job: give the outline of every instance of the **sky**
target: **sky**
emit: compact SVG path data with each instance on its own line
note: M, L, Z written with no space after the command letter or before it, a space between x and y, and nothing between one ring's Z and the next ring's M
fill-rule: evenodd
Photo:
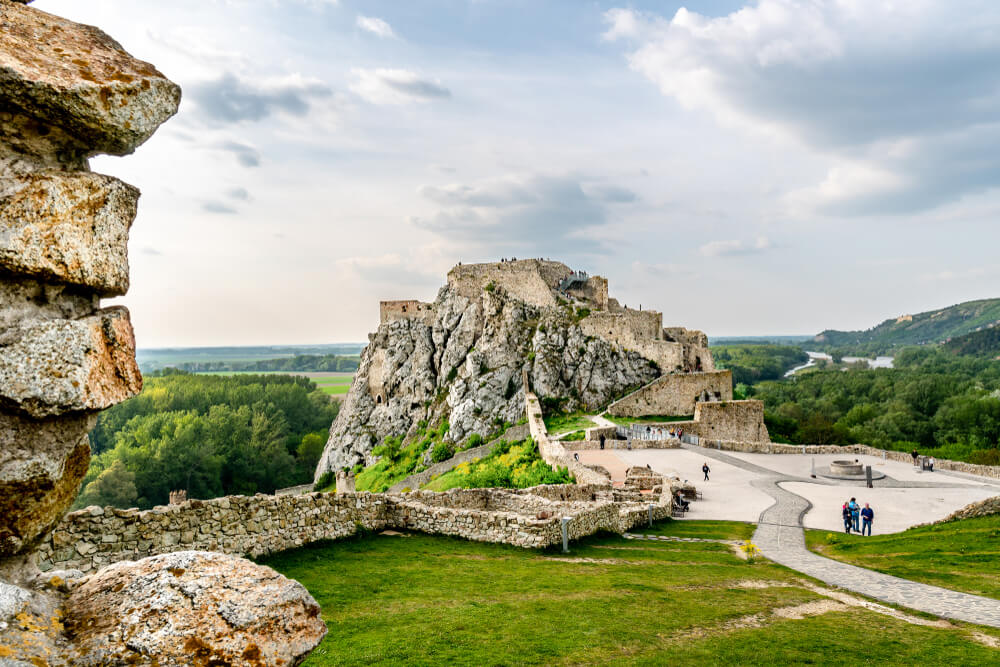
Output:
M377 327L379 299L434 299L451 265L506 257L549 257L609 279L610 294L629 306L662 310L665 324L701 329L712 336L811 334L827 328L866 329L884 319L979 298L1000 297L1000 4L992 1L762 0L755 2L603 2L584 0L170 0L37 0L32 7L101 27L137 57L151 62L184 89L180 112L131 156L92 158L91 167L136 185L143 192L130 240L132 288L119 302L130 307L139 347L362 342Z

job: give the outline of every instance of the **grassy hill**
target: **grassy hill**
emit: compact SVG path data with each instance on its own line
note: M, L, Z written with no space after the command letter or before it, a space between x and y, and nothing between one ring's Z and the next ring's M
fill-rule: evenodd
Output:
M991 327L952 339L943 345L944 349L957 355L970 356L980 356L1000 359L1000 327Z
M864 354L884 353L905 345L937 344L987 328L1000 323L1000 299L988 299L967 302L936 310L886 320L873 328L863 331L849 331L827 330L815 336L814 343L823 347L855 351Z

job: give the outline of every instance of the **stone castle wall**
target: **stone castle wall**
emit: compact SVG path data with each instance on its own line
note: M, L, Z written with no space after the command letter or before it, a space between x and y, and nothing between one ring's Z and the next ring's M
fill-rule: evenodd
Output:
M385 324L389 322L401 319L417 319L429 325L433 323L436 315L434 305L430 303L422 302L415 300L399 300L395 301L380 301L380 324Z
M401 495L361 493L315 493L279 496L233 496L204 501L195 500L145 511L92 507L68 514L38 551L40 570L77 569L90 573L109 564L179 551L200 550L257 557L325 540L353 535L361 528L374 531L395 528L537 549L561 543L561 518L568 518L569 539L576 539L602 531L622 533L647 519L647 506L617 501L608 486L559 485L518 490L491 489L453 490L444 493L422 492ZM651 498L655 521L669 516L669 499Z
M714 440L770 442L768 430L764 422L764 411L763 402L756 400L740 400L742 401L702 402L696 403L694 420L697 424L696 432L699 437Z
M727 370L701 373L676 373L662 376L639 390L610 405L608 409L609 414L622 417L636 417L652 415L691 415L695 413L696 403L707 393L713 400L732 401L732 372Z
M608 282L606 278L599 276L591 276L583 287L579 288L572 288L566 291L571 296L588 302L592 304L591 309L603 311L608 309Z
M662 315L659 311L623 309L617 312L600 311L592 313L580 321L579 325L585 335L599 337L633 350L637 343L663 340Z
M459 265L451 269L448 274L448 284L455 291L469 299L478 299L485 288L492 283L494 287L502 289L527 303L540 307L553 307L557 305L554 292L560 281L569 276L573 272L563 263L534 259L494 263Z

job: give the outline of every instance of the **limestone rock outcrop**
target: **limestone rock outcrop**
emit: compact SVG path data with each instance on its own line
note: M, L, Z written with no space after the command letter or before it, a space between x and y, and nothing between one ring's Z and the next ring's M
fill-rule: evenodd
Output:
M162 559L148 559L93 574L85 581L38 573L35 550L75 499L91 458L87 435L99 411L137 394L143 384L135 359L135 338L126 308L101 308L100 298L125 294L129 285L127 242L140 192L119 180L90 172L87 158L100 153L128 155L178 109L180 89L149 64L136 59L101 30L62 19L11 0L0 0L0 665L143 664L176 665L206 664L296 665L326 633L315 602L301 586L266 568L236 558L189 552Z
M16 3L4 2L0 19L0 89L6 104L24 110L38 122L63 129L67 142L64 150L84 156L106 153L116 155L128 154L152 135L159 126L175 113L180 100L180 88L148 63L133 58L114 40L98 28L80 24Z
M383 321L363 352L359 370L334 424L316 475L374 461L373 448L387 436L405 436L414 432L422 421L432 426L448 421L450 439L460 443L474 433L486 437L523 418L525 401L521 371L526 371L538 396L558 400L566 410L595 409L661 375L656 362L612 340L584 333L579 323L594 302L573 297L572 291L549 287L577 274L561 263L528 261L491 266L484 286L472 283L477 265L465 266L455 281L456 268L432 305L415 302L383 302ZM534 281L523 280L535 266L540 266ZM510 282L502 282L508 267L517 275ZM517 289L521 282L530 286L530 294Z
M71 592L67 606L67 629L75 644L73 663L82 667L113 664L144 664L153 660L160 665L298 665L327 632L318 606L302 585L269 569L231 555L188 551L156 556L136 562L120 562L102 570Z

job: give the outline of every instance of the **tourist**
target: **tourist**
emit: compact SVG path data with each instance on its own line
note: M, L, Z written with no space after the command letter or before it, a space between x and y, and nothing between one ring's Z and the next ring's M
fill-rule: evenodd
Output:
M689 502L684 499L680 489L675 492L674 499L675 505L680 509L685 512L689 510Z
M860 532L860 506L852 496L848 506L850 510L851 514L854 532Z
M933 457L928 458L928 470L932 472L934 471L934 465L935 461Z
M868 503L865 503L864 509L862 509L860 513L862 520L862 535L865 535L867 530L867 536L871 536L871 531L874 514Z
M911 453L911 455L913 462L913 464L916 468L918 465L917 461L919 456L918 452L915 448Z
M599 446L601 450L605 449L605 444L606 438L604 434L602 433L599 437Z
M851 512L847 502L845 502L842 507L842 516L845 528L845 532L849 534L851 532L852 522Z
M574 452L574 461L580 462L579 461L579 454L576 452Z
M710 469L706 461L703 465L702 470L704 474L704 481L709 481L709 477Z

